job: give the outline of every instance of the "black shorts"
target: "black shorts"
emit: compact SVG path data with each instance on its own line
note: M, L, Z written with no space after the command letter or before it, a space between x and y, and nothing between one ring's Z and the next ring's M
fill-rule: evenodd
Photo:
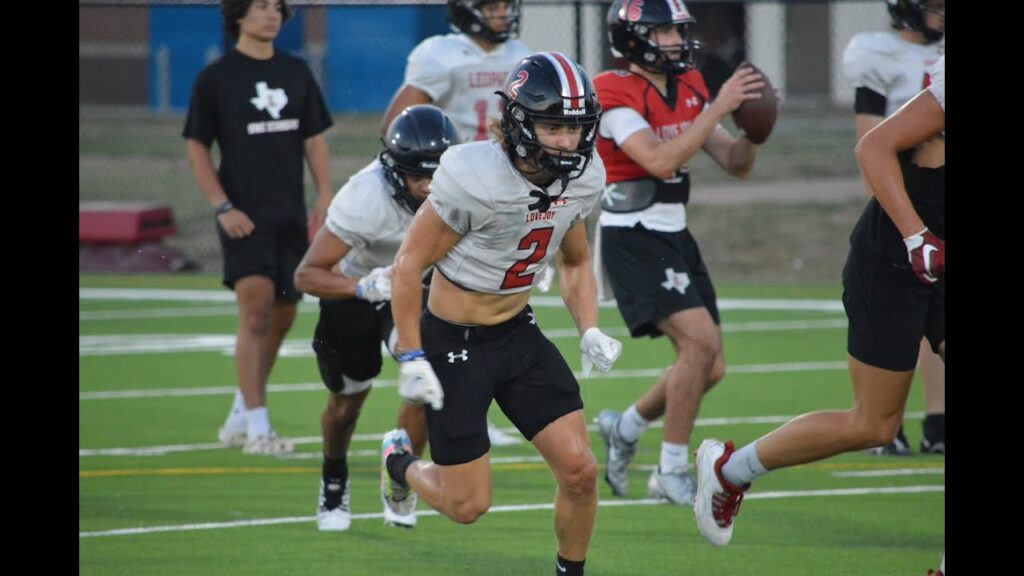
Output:
M638 225L631 228L607 226L601 228L601 250L604 264L619 310L633 337L648 335L654 338L663 334L655 324L679 311L699 307L707 308L715 323L719 324L720 320L714 288L696 241L688 229L677 232L664 232L652 231Z
M223 284L232 289L236 281L242 278L255 275L269 277L274 283L276 301L298 302L303 294L296 289L293 276L308 247L308 231L304 221L299 221L291 226L274 231L263 230L258 226L250 236L239 239L230 239L219 225L216 225L224 259L224 269Z
M424 310L421 320L422 339L427 356L444 389L444 408L440 411L426 408L432 461L442 465L457 465L475 460L489 451L490 445L487 430L487 412L492 400L496 400L502 411L529 441L550 423L567 414L583 408L577 381L557 348L541 332L528 305L516 317L495 326L468 326L449 323Z
M933 349L937 352L939 344L945 340L944 293L944 277L931 285L924 285L914 275L909 265L898 265L882 255L855 243L851 247L843 272L843 303L848 319L848 353L854 358L871 366L893 371L909 371L915 368L922 336L927 337Z
M345 299L335 300L321 299L319 319L314 332L313 345L321 377L327 388L337 394L346 393L344 377L358 381L366 381L380 374L382 366L381 342L387 344L393 325L390 302L373 303L357 299Z

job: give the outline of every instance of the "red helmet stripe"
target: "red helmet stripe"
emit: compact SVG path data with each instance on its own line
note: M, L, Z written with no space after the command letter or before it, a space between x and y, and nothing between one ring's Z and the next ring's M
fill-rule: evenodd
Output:
M582 80L582 76L574 63L562 53L556 52L550 52L545 55L551 60L559 74L562 86L562 96L570 98L564 102L564 108L580 108L584 107L583 98L585 91Z

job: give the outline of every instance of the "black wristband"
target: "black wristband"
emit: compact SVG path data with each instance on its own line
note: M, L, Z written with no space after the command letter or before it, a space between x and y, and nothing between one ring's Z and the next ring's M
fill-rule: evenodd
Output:
M230 200L226 200L215 208L215 215L218 216L235 208Z

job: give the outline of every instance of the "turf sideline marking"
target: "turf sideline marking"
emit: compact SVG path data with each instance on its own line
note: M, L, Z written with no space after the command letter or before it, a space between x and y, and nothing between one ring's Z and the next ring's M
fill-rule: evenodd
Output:
M133 535L167 532L175 532L297 523L315 523L315 515L235 521L118 529L78 533L80 538ZM853 496L884 494L905 494L939 492L945 492L945 486L935 485L924 485L920 486L895 487L792 491L777 491L745 494L744 500L773 499L804 497L820 497ZM554 507L552 503L494 506L488 510L488 514L545 510L550 510ZM636 500L599 500L598 507L623 507L661 505L663 501L656 499L640 499ZM353 520L383 519L383 513L364 513L351 515ZM432 510L417 511L418 517L438 516L439 512Z

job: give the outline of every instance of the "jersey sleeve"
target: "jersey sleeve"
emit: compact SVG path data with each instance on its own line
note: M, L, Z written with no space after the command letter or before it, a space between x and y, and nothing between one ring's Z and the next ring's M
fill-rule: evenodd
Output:
M640 91L635 89L630 80L632 75L614 71L599 74L594 80L595 91L603 111L607 112L622 107L632 108L642 115L643 109Z
M945 112L945 69L944 64L945 60L944 55L933 65L930 71L931 82L928 89L936 99Z
M182 134L184 138L197 140L209 148L215 139L218 114L217 108L216 85L212 69L208 67L198 74L192 89L185 125Z
M873 43L875 35L861 35L854 36L844 52L843 57L843 74L854 88L866 88L884 97L889 94L891 82L890 75L886 65L889 57Z
M378 211L366 201L376 196L358 180L350 180L334 197L329 207L325 223L331 233L353 248L362 248L375 241L380 226L376 219L372 217Z
M626 107L619 107L603 113L601 119L599 130L602 137L615 140L616 145L620 146L631 136L635 133L646 128L650 128L650 124L636 110Z
M451 83L450 72L444 63L442 37L432 37L419 44L410 54L407 61L404 83L423 91L436 102L443 98L451 89Z
M435 172L431 183L428 200L441 219L454 231L460 235L465 235L471 230L482 226L492 217L493 212L481 196L485 192L485 188L470 167L450 149L442 155L439 168Z

